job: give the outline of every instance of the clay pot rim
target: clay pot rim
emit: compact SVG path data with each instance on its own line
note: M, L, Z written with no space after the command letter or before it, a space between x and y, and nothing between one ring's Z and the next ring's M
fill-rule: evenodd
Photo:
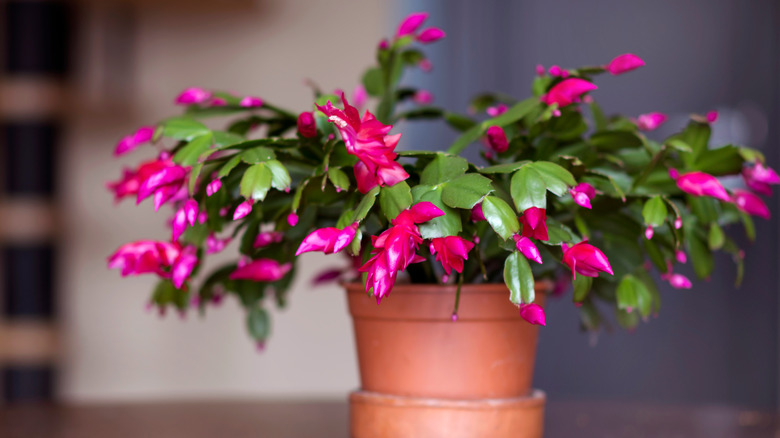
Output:
M438 295L455 294L457 290L457 285L446 285L422 283L398 283L393 286L390 294L433 294ZM461 294L508 294L508 287L503 283L469 283L461 285ZM350 282L341 282L340 285L350 293L358 293L365 294L365 287L363 283L354 281ZM554 287L554 283L548 279L542 279L535 282L535 293L547 293L552 291Z

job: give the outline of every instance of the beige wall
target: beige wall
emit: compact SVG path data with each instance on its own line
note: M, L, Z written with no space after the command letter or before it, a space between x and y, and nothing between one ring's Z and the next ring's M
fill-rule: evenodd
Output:
M256 351L245 332L242 312L234 300L200 318L193 312L183 321L174 313L162 319L143 310L154 280L147 277L120 278L118 272L106 270L105 257L125 241L147 238L165 238L164 213L155 214L148 202L136 208L130 200L115 207L103 183L118 176L122 167L154 154L147 148L119 161L110 155L117 138L142 124L173 113L172 98L185 86L205 86L252 94L304 111L311 102L311 94L303 84L304 78L315 78L326 91L338 86L350 90L371 58L377 42L387 28L379 0L337 1L274 0L236 7L231 12L183 13L149 6L138 13L135 24L135 54L111 53L112 25L105 23L106 9L89 12L80 44L83 52L78 87L82 104L69 128L67 153L63 154L61 182L65 218L61 269L63 332L67 340L60 388L63 398L80 401L197 397L341 397L358 383L350 323L343 294L337 287L309 288L310 274L325 264L325 257L307 257L286 310L274 312L274 333L264 354ZM126 79L117 78L117 68L106 70L104 64L124 57L132 68Z

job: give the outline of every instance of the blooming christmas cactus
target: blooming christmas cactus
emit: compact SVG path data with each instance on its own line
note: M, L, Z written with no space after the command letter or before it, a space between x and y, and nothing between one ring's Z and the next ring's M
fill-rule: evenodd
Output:
M731 145L710 147L709 140L716 113L693 117L682 131L662 140L651 135L668 118L662 113L607 117L596 102L596 78L605 72L618 76L645 65L635 54L622 55L602 66L571 69L538 66L531 97L520 101L500 94L484 94L473 100L468 116L431 106L433 95L402 83L403 72L409 69L431 70L432 66L419 47L445 37L443 30L422 27L428 15L419 12L402 21L394 38L379 42L376 65L366 71L350 100L343 92L327 94L315 88L312 107L298 114L256 97L188 87L175 100L185 114L140 129L118 141L115 154L121 156L153 143L157 154L108 185L117 200L151 198L155 211L170 206L171 238L161 241L143 240L123 245L108 260L109 267L121 269L121 275L154 274L161 278L150 302L162 310L170 306L182 311L196 306L203 310L226 295L235 295L246 309L250 334L261 343L269 334L267 302L271 294L281 306L295 274L298 257L305 252L341 253L351 258L351 269L324 271L317 280L361 281L378 303L389 297L395 283L506 283L508 298L529 323L545 325L545 311L535 303L535 280L552 279L560 291L573 282L573 302L581 310L583 327L596 330L602 323L600 300L613 305L619 323L630 328L659 310L658 280L676 288L691 288L691 280L674 270L689 260L698 278L708 278L713 270L713 251L731 253L741 278L744 253L722 228L740 221L750 239L755 238L751 216L769 217L769 210L757 194L768 195L780 179L757 150ZM398 121L415 119L442 119L461 134L446 151L398 150L401 133L393 128ZM207 255L223 251L235 239L238 259L198 279L199 269ZM720 183L719 176L742 174L747 189L728 190ZM473 163L458 155L469 146L481 147L482 162ZM208 123L215 117L234 117L225 127ZM453 302L453 320L457 320L457 297L441 296ZM375 110L360 110L370 102Z

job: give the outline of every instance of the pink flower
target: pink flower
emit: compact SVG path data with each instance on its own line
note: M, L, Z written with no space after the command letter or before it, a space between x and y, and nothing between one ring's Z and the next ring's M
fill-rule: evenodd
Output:
M546 241L549 239L546 222L546 210L536 207L530 207L525 210L519 221L522 226L522 236L537 239L542 241Z
M586 80L578 78L568 78L560 82L551 88L541 99L542 102L551 105L555 103L561 108L580 101L581 96L585 93L597 89L596 85Z
M552 76L562 76L563 74L563 70L557 65L553 65L548 69L548 73Z
M181 289L184 284L191 274L198 262L197 253L197 248L191 245L184 248L179 256L173 264L171 268L171 281L177 289Z
M674 223L674 227L675 229L679 229L682 228L683 223L682 222L682 218L678 216L677 218L676 216Z
M480 203L474 206L471 211L471 222L485 221L486 219L483 212L482 204Z
M320 251L326 254L332 254L340 251L349 245L355 237L357 231L358 223L356 222L342 229L331 227L318 229L311 233L303 240L295 254L297 256L305 252Z
M433 95L430 91L426 90L419 90L413 95L412 100L416 103L422 105L431 104L433 101Z
M124 169L122 179L114 182L108 182L107 187L114 192L116 202L126 197L137 195L140 185L148 178L152 175L163 169L171 164L168 160L157 159L144 162L135 171L128 169Z
M651 131L656 129L667 120L667 116L665 114L658 112L650 112L652 113L642 114L638 116L635 122L639 130L644 131Z
M692 282L688 278L681 274L672 273L671 270L669 272L661 275L661 278L669 282L671 286L677 289L690 289L692 286Z
M654 230L652 226L650 225L648 225L645 230L645 233L644 233L647 240L651 240L654 235Z
M358 270L362 272L367 272L366 287L367 294L372 291L378 302L389 293L395 282L398 272L407 268L409 264L425 260L416 254L416 250L423 240L416 224L426 222L436 217L443 216L444 212L430 202L420 202L409 209L402 211L396 218L391 221L392 226L377 237L372 235L374 249L372 252L373 256Z
M541 76L539 77L545 76L546 72L546 71L543 65L541 64L537 64L535 69L537 76Z
M489 107L486 109L486 113L491 117L496 117L504 113L508 110L508 106L504 104L497 104L499 105Z
M520 314L523 319L528 322L535 325L539 325L546 326L546 316L544 311L542 307L534 303L526 303L520 305Z
M297 224L299 219L297 214L295 212L291 212L287 217L287 222L291 227L295 227Z
M464 260L468 260L468 253L474 246L475 244L459 236L447 236L445 237L435 238L431 239L430 246L431 254L436 255L436 260L440 262L447 275L451 275L452 270L462 273L464 264Z
M767 167L762 163L758 162L751 166L743 167L742 174L743 178L748 188L760 194L769 196L772 193L770 185L780 184L780 176L771 168Z
M729 202L732 200L726 190L714 176L698 171L691 172L681 175L675 177L676 171L674 173L670 168L670 174L676 181L678 188L684 192L688 193L695 196L707 196L715 198L725 202Z
M400 164L395 161L397 155L394 151L401 134L387 135L393 126L381 124L370 112L366 111L362 119L359 116L358 111L347 102L346 97L342 94L344 105L344 111L335 108L329 101L324 107L318 106L321 111L328 116L328 120L336 124L349 153L355 156L361 161L354 166L355 175L359 191L366 193L376 186L391 186L408 178L409 176Z
M261 107L264 102L261 98L252 96L247 96L242 98L239 104L242 107L250 108Z
M504 130L499 126L492 126L486 131L486 136L488 143L489 147L493 150L498 153L502 153L506 151L509 147L509 143L506 135Z
M740 190L734 190L733 201L737 208L742 211L751 215L758 216L767 219L771 218L769 209L762 199L756 195L748 191Z
M573 278L576 278L576 273L590 277L597 277L600 272L606 272L613 276L613 271L607 258L599 249L584 241L570 247L564 243L563 248L563 263L567 265L572 271Z
M540 264L542 263L542 259L539 251L535 244L528 237L524 237L516 234L512 236L515 241L517 250L524 255L527 259L532 260Z
M228 104L227 100L223 98L219 97L215 97L210 101L209 106L214 107L218 107L227 106Z
M213 232L209 234L206 240L206 250L207 254L213 254L221 252L228 245L232 239L229 237L222 239L217 238Z
M407 35L414 34L427 18L428 14L424 12L419 12L417 13L413 13L407 16L400 24L397 30L396 34L396 38L400 38Z
M124 137L117 143L114 154L116 157L132 151L142 144L150 141L153 137L156 128L153 126L142 126L136 130L133 134Z
M219 191L222 185L220 178L216 178L210 182L207 186L206 189L206 193L209 197Z
M706 115L706 119L708 123L714 123L717 121L718 117L719 116L718 111L712 110L714 111L709 111Z
M195 87L191 87L184 90L176 97L175 103L181 105L186 105L199 104L204 102L211 98L212 94L210 91L200 88Z
M284 236L283 232L273 231L268 232L262 232L258 234L253 245L254 249L265 247L274 243L278 243L282 241Z
M315 119L312 112L302 112L299 116L297 120L297 124L298 130L302 137L308 138L312 138L317 136L317 128Z
M241 203L234 211L233 220L238 220L243 218L247 216L252 211L254 200L250 198Z
M389 47L389 41L386 39L382 39L379 44L378 47L379 50L387 50Z
M291 270L292 266L290 263L280 264L277 260L262 258L243 265L239 267L229 275L229 279L234 280L249 280L259 282L271 282L280 280L286 274Z
M439 40L445 37L446 35L444 31L440 29L435 27L431 27L423 30L417 35L416 40L421 43L426 44L434 42Z
M675 250L675 257L678 262L683 264L687 262L687 257L684 251L680 250Z
M569 191L575 203L583 208L592 209L591 200L596 196L595 188L591 184L583 182L571 189Z
M645 62L637 56L633 54L628 53L626 54L620 55L613 59L605 68L610 73L613 75L617 75L631 71L645 65Z
M125 170L122 180L108 183L108 188L115 193L115 198L119 200L127 196L136 195L138 204L149 196L154 195L154 207L156 212L166 202L179 195L188 174L188 170L173 163L170 157L162 156L155 160L142 163L136 171Z

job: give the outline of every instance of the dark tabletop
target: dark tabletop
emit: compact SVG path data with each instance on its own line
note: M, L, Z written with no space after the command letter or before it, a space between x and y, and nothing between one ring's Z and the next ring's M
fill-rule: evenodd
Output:
M215 437L222 438L261 437L265 438L348 437L348 408L345 402L324 402L210 401L204 402L149 403L69 405L24 405L12 407L0 407L0 438L118 438L133 437L156 438L196 438ZM684 438L780 438L778 414L717 406L668 406L627 403L585 402L549 402L547 408L545 438L647 438L651 437Z

